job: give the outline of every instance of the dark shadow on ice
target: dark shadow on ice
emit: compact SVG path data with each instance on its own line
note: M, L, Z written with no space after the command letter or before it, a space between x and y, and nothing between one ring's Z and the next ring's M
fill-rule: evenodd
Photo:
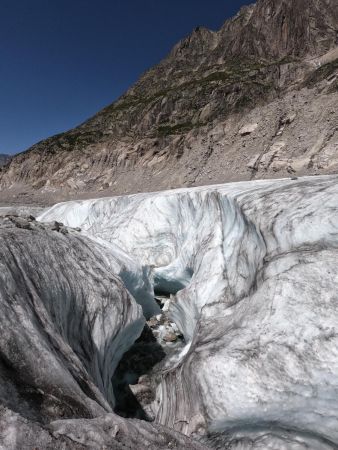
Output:
M166 355L163 349L154 336L150 327L146 324L141 335L131 348L123 356L113 376L112 381L116 403L114 411L120 416L128 418L135 418L148 421L152 420L144 410L139 400L141 398L143 404L147 404L154 400L154 390L149 385L143 384L142 380L143 376L149 374L155 365L162 361ZM136 394L131 390L130 385L135 386Z

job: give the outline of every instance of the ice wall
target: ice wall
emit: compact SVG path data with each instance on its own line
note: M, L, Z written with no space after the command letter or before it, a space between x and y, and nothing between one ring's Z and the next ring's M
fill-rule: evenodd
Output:
M170 314L185 335L186 346L182 353L166 363L153 407L159 422L189 434L211 432L228 442L232 439L254 440L267 430L273 430L274 439L287 439L283 430L291 430L295 443L288 448L305 448L300 441L332 446L338 445L338 408L335 400L338 387L338 302L337 298L338 276L338 177L308 177L296 180L257 181L68 203L57 205L39 217L44 221L59 220L67 225L80 227L87 233L116 245L149 269L154 288L175 295Z

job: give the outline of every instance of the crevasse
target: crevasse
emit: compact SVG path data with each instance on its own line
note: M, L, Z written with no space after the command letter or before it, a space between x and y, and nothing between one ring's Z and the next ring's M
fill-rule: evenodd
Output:
M155 290L173 295L170 314L183 333L187 344L184 350L166 363L153 406L157 421L188 434L211 432L225 434L228 443L231 436L258 439L263 429L273 430L278 439L284 439L280 430L292 429L294 435L338 442L338 408L333 400L337 387L338 358L336 353L338 332L335 318L338 313L338 305L335 299L338 282L337 256L338 238L338 186L336 177L305 177L297 181L283 180L249 182L68 203L55 206L39 218L44 221L59 220L70 226L79 226L87 233L117 246L149 270L150 280Z

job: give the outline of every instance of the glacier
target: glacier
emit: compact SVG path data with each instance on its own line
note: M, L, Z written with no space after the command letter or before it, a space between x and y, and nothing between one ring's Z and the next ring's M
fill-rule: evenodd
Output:
M151 293L152 289L142 267L111 245L103 245L99 239L90 240L75 230L64 227L61 223L42 224L29 217L7 215L0 219L0 429L0 447L7 450L58 449L123 449L136 447L167 449L169 444L178 449L204 450L204 446L175 431L159 425L145 422L125 420L113 413L115 402L112 377L122 356L140 335L145 325L145 315L157 311L158 307ZM141 296L145 312L135 299Z
M107 198L67 202L56 205L41 214L37 220L44 223L62 222L67 227L80 228L82 236L89 242L99 242L108 260L114 249L119 249L119 260L132 261L139 269L131 269L134 281L139 278L141 285L128 291L145 309L148 316L152 314L151 291L171 297L169 315L184 336L184 348L167 358L156 375L156 397L151 406L157 424L197 438L211 448L256 449L262 448L319 449L338 448L338 408L336 397L338 390L338 296L338 176L254 181ZM123 277L122 263L118 262L115 270Z
M141 307L134 300L114 273L108 268L99 246L89 244L85 238L62 227L58 231L43 226L32 220L15 218L6 218L1 221L0 262L1 339L1 361L4 367L9 366L11 371L19 372L30 387L32 397L39 394L39 390L50 396L51 406L45 405L58 416L58 408L62 409L65 416L70 415L72 410L80 409L88 416L94 416L103 411L111 411L114 401L111 378L119 360L141 333L145 322ZM13 397L25 396L18 387L5 388L5 381L1 384L2 394L11 403ZM56 392L61 393L58 401Z

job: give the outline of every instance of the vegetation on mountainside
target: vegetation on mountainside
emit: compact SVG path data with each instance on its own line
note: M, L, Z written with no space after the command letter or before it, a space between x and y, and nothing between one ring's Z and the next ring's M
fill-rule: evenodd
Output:
M323 81L326 79L330 79L330 77L336 75L334 74L338 74L338 59L323 65L317 69L307 78L305 82L305 86L312 88L316 83Z
M108 106L98 114L110 114L114 116L124 111L128 111L131 109L144 107L167 96L171 96L186 92L195 88L207 86L230 86L235 83L251 80L259 76L261 70L271 65L250 61L229 60L223 66L217 65L210 67L204 68L194 74L190 72L186 74L180 72L179 75L173 76L170 81L170 85L164 88L160 86L158 90L153 91L151 95L145 96L132 93L126 95L116 102ZM190 81L181 81L188 78ZM278 62L274 65L278 65L281 62ZM194 79L189 79L192 75ZM145 93L148 90L144 89ZM161 84L162 80L158 83Z
M198 124L194 124L191 122L184 122L186 123L181 123L174 125L163 125L158 127L157 132L159 136L164 136L183 133L187 132L196 127L201 126Z
M217 64L201 68L195 72L186 73L180 70L167 82L160 80L153 86L145 86L142 91L143 84L148 82L145 75L145 81L141 81L137 89L123 96L116 102L108 106L91 119L91 126L89 130L84 127L51 137L45 143L45 152L54 153L58 149L69 151L75 149L80 150L103 140L105 135L102 131L102 117L106 124L110 123L112 135L126 134L131 130L137 130L138 125L142 120L145 114L155 108L159 108L160 102L165 99L169 100L172 108L176 108L180 104L177 114L173 122L169 109L160 122L151 124L149 129L150 135L163 137L178 134L184 134L195 128L201 127L218 116L226 117L231 111L239 112L246 108L253 106L258 97L265 98L274 88L274 83L269 78L272 66L277 68L282 64L292 62L284 60L269 62L260 62L249 60L230 59L221 65ZM214 101L213 107L210 117L201 123L198 118L198 114L210 101ZM141 96L141 92L149 92L149 95Z

